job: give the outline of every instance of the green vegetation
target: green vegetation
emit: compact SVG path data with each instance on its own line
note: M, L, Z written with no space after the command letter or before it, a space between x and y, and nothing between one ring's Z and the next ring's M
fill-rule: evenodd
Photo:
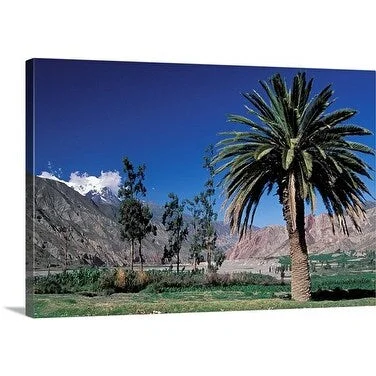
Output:
M56 274L51 274L47 276L40 276L34 277L34 292L37 294L61 294L86 291L91 292L99 291L100 289L103 272L101 269L93 267L88 267L86 268L82 268L72 271L66 271Z
M345 290L352 289L358 289L371 290L376 291L375 287L376 276L375 272L364 272L362 273L343 274L323 275L324 276L316 275L312 275L312 287L313 291L322 290L326 290L341 289Z
M214 209L216 201L215 196L214 180L215 170L212 163L214 152L214 148L211 144L207 149L205 154L203 167L208 171L208 179L205 183L203 191L197 195L191 200L186 200L187 208L192 215L193 239L190 246L190 258L193 262L193 269L196 270L198 264L206 259L208 272L217 272L219 268L222 264L225 258L225 254L217 248L216 244L217 240L217 235L214 224L217 219L217 214ZM205 251L206 257L203 255Z
M109 294L117 292L136 293L145 289L150 292L181 291L189 289L194 290L203 290L220 287L225 288L241 288L243 292L244 287L261 289L267 286L282 287L285 292L289 291L289 284L283 283L271 276L246 272L227 274L210 273L210 274L186 272L179 273L167 271L150 270L146 271L133 271L122 268L111 269L90 267L86 267L72 271L44 276L34 277L34 293L39 294L58 294L84 292ZM320 275L312 274L312 291L327 289L362 289L375 290L375 271L368 272L356 272L336 273Z
M89 293L96 293L111 294L117 292L132 293L136 293L146 288L151 292L163 292L169 290L182 290L187 288L200 289L215 287L258 285L280 285L280 282L271 276L258 274L248 273L219 274L213 273L206 274L202 273L161 271L154 270L144 271L134 271L121 268L111 269L101 268L81 268L76 270L47 276L34 277L34 290L36 294L51 294L78 293L82 292Z
M279 298L261 298L256 295L252 298L246 293L216 289L217 290L201 291L168 292L161 294L152 294L144 292L137 294L117 294L109 296L103 296L89 297L77 295L36 295L34 299L35 317L53 317L101 315L144 314L194 312L214 312L227 311L298 308L335 307L370 306L376 304L376 298L367 298L351 300L298 302Z
M122 226L121 233L121 239L129 241L131 249L130 256L130 264L131 270L133 270L135 241L138 241L139 248L138 257L142 270L144 261L142 253L142 240L150 233L156 236L156 226L152 224L152 214L149 207L140 200L146 195L146 189L143 183L145 176L146 165L140 165L135 172L133 165L127 157L123 158L124 171L127 176L122 186L120 187L118 195L122 199L120 209L120 217L119 222Z
M325 307L375 305L375 272L355 272L320 276L315 273L312 277L313 300L309 302L295 302L290 299L290 284L278 281L273 277L260 274L246 273L221 274L215 273L206 274L202 273L159 271L154 270L144 271L133 271L122 268L112 269L82 268L77 270L43 277L35 277L35 293L34 297L36 317L52 317L65 316L155 313L227 311L261 309L304 308Z
M287 227L292 258L291 271L291 291L293 299L299 301L307 301L311 299L311 288L307 246L305 236L305 203L310 203L312 214L315 210L316 192L320 195L331 220L335 217L342 231L348 235L347 217L351 219L356 229L360 232L360 219L364 218L365 206L364 194L371 194L360 177L372 178L369 173L373 168L359 158L358 153L374 154L373 150L367 146L347 139L348 136L365 136L373 134L367 129L346 122L357 113L353 109L341 109L327 113L328 108L333 102L332 97L334 92L329 84L319 94L311 98L313 79L307 82L305 73L298 73L293 79L290 89L280 74L276 74L268 81L259 81L265 93L264 98L255 91L242 94L252 107L245 106L248 116L230 115L227 120L246 126L246 131L225 132L226 138L219 143L219 151L213 163L219 164L216 173L224 173L222 181L225 197L230 202L226 213L232 229L238 231L241 237L246 233L249 224L252 225L257 207L264 193L270 194L275 187Z
M206 250L206 258L208 270L210 272L216 272L223 262L225 257L222 257L222 253L218 251L216 244L217 240L217 234L213 224L217 219L217 214L214 209L215 203L216 203L215 196L214 179L215 169L212 163L214 155L214 147L210 144L205 153L203 166L208 172L208 179L205 184L204 190L200 195L200 202L202 210L200 219L202 247Z
M359 255L353 250L346 252L338 250L338 251L330 253L310 254L309 257L310 270L314 273L318 271L322 274L331 269L334 272L339 272L344 269L348 269L354 271L375 270L376 265L375 262L375 250L368 250ZM282 256L278 259L281 268L285 270L291 270L291 260L290 256Z
M192 240L190 244L189 253L189 259L193 264L193 271L197 270L199 264L204 261L203 249L204 247L204 231L202 218L203 214L202 201L202 194L194 196L193 200L186 200L186 204L187 208L190 213L192 218L191 222L192 230Z
M168 248L166 245L164 248L164 252L162 262L163 263L167 260L170 262L175 255L176 259L176 270L179 274L180 266L180 251L182 246L182 242L187 239L188 233L188 225L184 223L184 218L183 216L185 204L179 202L179 199L177 195L171 192L168 197L171 200L164 205L165 210L163 214L162 222L165 227L168 234L169 234L168 241Z

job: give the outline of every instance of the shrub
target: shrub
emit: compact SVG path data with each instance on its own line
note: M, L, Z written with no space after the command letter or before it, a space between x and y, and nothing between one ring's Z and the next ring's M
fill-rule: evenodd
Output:
M101 288L107 292L118 292L127 293L138 292L145 288L150 282L150 276L145 272L133 271L122 268L117 268L113 273L107 273L102 277Z
M57 294L70 293L74 291L68 279L64 273L60 274L52 275L45 277L36 277L34 281L34 293L39 294Z
M123 290L125 289L127 280L126 275L126 271L122 268L117 268L114 274L114 285L116 289Z
M110 294L114 292L115 292L115 275L116 271L106 270L101 273L101 275L99 281L99 290L105 292L106 294Z
M91 268L82 268L72 271L66 271L61 273L48 275L49 276L39 276L34 278L34 293L47 293L52 294L71 293L83 291L87 290L92 291L100 291L99 282L101 272L99 269L90 267Z
M150 282L147 288L147 291L154 292L162 292L168 290L180 290L186 288L196 288L194 289L209 288L219 286L224 287L236 285L277 285L281 283L272 276L248 273L221 274L211 273L207 274L195 273L179 273L179 274L172 272L157 272L153 271L153 273L149 274Z
M220 276L216 273L209 273L204 276L205 277L204 281L204 285L209 286L217 286L223 284L221 283L222 279L222 276Z
M162 292L171 289L178 290L188 288L198 289L219 286L223 287L237 285L277 285L281 283L273 277L268 275L255 274L246 272L229 274L221 274L213 273L205 274L197 272L183 272L179 273L168 271L148 270L150 271L133 271L122 268L118 268L114 270L88 267L84 267L77 270L46 276L34 278L34 292L41 294L47 293L52 294L83 292L89 293L102 292L109 294L116 292L131 293L138 292L147 288L147 291L154 292Z
M48 277L44 279L38 279L36 283L34 285L34 293L39 294L58 294L62 292L63 287L54 279Z
M146 287L150 282L150 278L148 274L146 272L142 271L136 273L135 284L135 286L139 287L142 289Z

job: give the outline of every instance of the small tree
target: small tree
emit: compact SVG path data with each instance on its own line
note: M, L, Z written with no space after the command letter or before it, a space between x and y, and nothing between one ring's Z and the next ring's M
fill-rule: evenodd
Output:
M139 241L139 255L141 266L141 270L143 270L142 241L150 232L156 235L156 227L152 223L152 214L148 206L141 202L140 198L146 196L146 189L143 183L145 176L145 165L140 165L136 172L132 164L126 156L123 160L124 170L126 174L126 178L123 185L120 187L118 195L120 199L122 199L120 207L120 216L119 223L122 224L121 233L121 239L126 240L130 242L131 252L130 258L131 266L131 270L133 270L135 241Z
M211 144L207 149L204 158L204 163L203 167L208 170L209 177L204 186L205 190L191 200L187 200L187 207L192 215L193 239L190 248L190 259L193 260L193 267L196 271L198 263L205 259L201 252L206 249L206 255L207 267L209 271L217 271L222 264L225 258L225 254L216 248L217 232L216 234L215 223L217 216L214 210L215 201L214 176L214 169L212 162L214 149Z
M138 201L133 198L127 198L122 201L120 208L120 217L119 222L122 226L121 231L121 240L126 240L130 242L130 267L133 271L135 241L137 240L138 234L138 222L137 218L139 205Z
M217 265L213 266L212 262L214 261L214 254L219 252L216 248L217 233L214 226L217 219L217 213L214 212L215 198L214 178L215 170L212 161L214 153L214 149L211 144L206 150L206 153L204 157L204 163L203 167L209 172L209 177L205 184L205 191L200 194L200 200L202 207L202 215L201 224L203 245L207 253L207 266L209 271L216 271L219 264L222 264L223 260L219 262L224 257L216 254Z
M214 252L214 256L213 258L215 271L216 271L220 268L224 261L226 257L225 253L224 252L217 249Z
M197 195L191 200L186 200L187 209L191 213L192 219L191 224L193 231L192 241L190 245L189 252L189 258L193 263L193 270L196 271L198 266L200 262L204 260L202 253L203 245L203 241L202 218L203 212L201 202L201 195Z
M162 222L165 227L167 232L169 233L168 246L166 246L164 250L164 254L163 258L165 259L171 260L173 256L176 256L177 262L177 271L179 274L180 258L180 252L183 241L187 238L188 234L188 226L184 222L183 216L184 208L184 203L180 204L177 194L171 193L169 195L170 201L165 204L165 210L162 218Z
M138 220L138 228L137 239L139 243L139 256L141 268L141 271L143 271L143 264L144 260L142 254L142 241L147 235L151 233L156 237L157 231L157 227L151 222L153 215L150 210L148 206L139 202L138 215L137 222Z

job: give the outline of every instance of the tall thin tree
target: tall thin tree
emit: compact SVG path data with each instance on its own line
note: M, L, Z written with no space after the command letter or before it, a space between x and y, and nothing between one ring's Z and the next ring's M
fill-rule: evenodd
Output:
M169 235L169 243L167 247L165 247L164 255L167 259L171 259L175 255L177 262L177 271L179 274L180 266L180 251L182 246L182 242L187 238L188 234L188 225L184 221L183 212L184 214L184 203L180 203L177 195L171 192L168 196L170 201L165 204L165 210L162 218L162 222L166 229Z
M139 241L139 251L140 267L143 271L142 240L150 233L156 234L156 227L152 223L152 214L148 206L141 201L141 198L146 196L146 189L143 183L145 176L146 165L139 165L136 171L133 165L127 157L123 158L124 171L126 174L126 178L119 190L118 195L121 200L120 211L120 217L119 222L122 226L121 231L121 236L122 240L129 240L131 249L130 254L130 264L131 270L133 270L134 260L134 254L135 242Z
M145 204L139 202L138 213L137 217L138 223L137 238L139 245L139 250L140 268L143 272L143 267L144 259L142 253L142 240L149 234L153 234L155 237L157 233L157 227L152 222L153 215L149 207Z
M214 148L213 145L209 145L205 152L203 168L207 169L209 177L205 184L205 190L200 195L200 200L202 207L202 215L201 224L203 236L203 245L206 250L207 256L206 258L208 271L215 271L213 264L213 259L216 248L217 233L215 227L215 222L217 219L217 214L214 209L215 203L215 194L214 181L215 169L213 165Z
M193 271L196 271L199 264L204 258L202 252L204 247L203 244L203 240L202 217L203 211L201 203L201 195L197 195L191 200L186 200L186 205L187 209L190 213L192 218L191 222L192 232L192 239L189 250L189 258L193 263Z

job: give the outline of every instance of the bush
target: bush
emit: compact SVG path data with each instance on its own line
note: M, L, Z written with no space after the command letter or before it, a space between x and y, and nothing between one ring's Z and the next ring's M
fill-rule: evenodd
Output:
M218 286L224 287L236 285L276 285L280 283L272 276L242 272L243 273L223 274L211 273L205 274L198 272L177 272L152 270L146 271L133 271L122 268L114 269L116 270L84 267L76 270L64 272L48 276L38 277L34 277L34 292L38 294L54 294L84 292L103 292L107 294L111 294L115 292L130 293L138 292L146 288L150 292L161 292L172 289L177 290L188 288L200 289L205 288L205 289Z
M127 279L126 275L126 271L122 268L117 268L114 274L114 287L120 290L124 290L126 286Z
M185 273L180 273L160 271L159 272L153 271L150 276L150 282L147 288L147 291L154 292L163 292L169 290L179 290L187 288L191 288L198 289L215 287L219 286L224 287L238 285L276 285L281 283L274 278L274 277L266 275L255 274L243 272L241 273L226 274L208 273L210 274L193 273L189 272Z
M71 293L85 291L100 291L99 281L102 272L97 268L91 267L89 268L82 268L72 271L67 271L60 273L47 276L42 276L34 277L34 293L41 294L54 294Z
M67 287L60 284L55 278L51 278L47 277L47 278L39 280L38 281L34 286L34 293L39 294L58 294L71 292L67 289Z
M99 281L99 290L104 292L106 294L110 294L115 292L115 275L116 271L106 270L101 273L101 275Z
M141 288L142 289L146 287L150 282L150 278L148 274L146 272L142 271L136 273L135 284L136 286Z
M149 275L145 272L127 270L123 268L117 268L115 271L104 273L101 280L101 289L107 293L116 292L129 293L138 292L142 290L150 283L150 279Z

